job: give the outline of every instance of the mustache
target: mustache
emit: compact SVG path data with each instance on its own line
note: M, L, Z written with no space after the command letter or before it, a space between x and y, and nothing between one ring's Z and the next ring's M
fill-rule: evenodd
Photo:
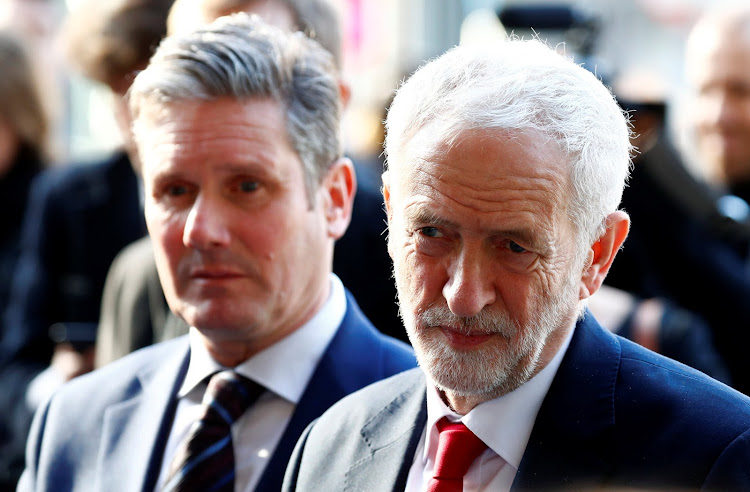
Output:
M238 270L251 277L255 278L260 276L259 270L257 264L241 256L233 254L225 250L215 251L204 251L192 250L187 256L183 257L178 268L183 273L188 274L192 271L219 266Z
M476 315L471 317L462 317L455 314L446 306L433 306L426 309L418 315L418 320L421 325L427 327L449 326L452 329L466 335L479 333L494 334L500 334L510 338L515 335L519 329L518 324L511 319L506 313L499 312L481 311Z

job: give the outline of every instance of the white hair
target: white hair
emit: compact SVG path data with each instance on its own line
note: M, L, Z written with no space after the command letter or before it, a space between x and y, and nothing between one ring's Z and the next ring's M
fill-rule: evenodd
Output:
M606 217L618 208L630 167L630 128L627 116L619 107L610 92L593 74L539 41L514 39L493 45L456 47L421 67L398 90L387 116L385 150L388 160L393 160L418 132L428 125L431 136L452 145L464 130L497 129L515 131L536 131L556 141L567 155L571 166L572 196L569 209L572 221L589 246L604 232Z

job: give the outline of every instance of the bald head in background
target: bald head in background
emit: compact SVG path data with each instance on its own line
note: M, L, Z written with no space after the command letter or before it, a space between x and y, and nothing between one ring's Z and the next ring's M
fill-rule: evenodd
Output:
M267 23L288 31L296 30L303 31L333 55L336 66L341 70L341 57L342 37L338 13L331 3L325 0L175 0L167 22L168 34L183 33L209 23L219 17L239 12L245 12L258 15Z
M693 97L689 115L689 126L694 138L697 157L710 181L729 186L750 182L750 69L750 7L712 12L699 20L690 33L687 44L685 65L687 78L693 92Z

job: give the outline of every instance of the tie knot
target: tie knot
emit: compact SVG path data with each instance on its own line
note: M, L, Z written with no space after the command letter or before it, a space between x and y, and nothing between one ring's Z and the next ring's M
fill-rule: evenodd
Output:
M207 414L214 413L231 426L254 402L263 391L263 387L231 370L225 370L214 374L210 379L203 400L203 404Z
M169 476L163 488L164 491L176 492L201 490L234 491L234 454L231 433L231 426L253 403L263 391L263 387L230 370L225 370L211 376L203 400L203 412L199 420L194 423L184 441L178 446L171 464Z
M462 423L450 423L445 417L437 423L439 434L439 440L435 466L434 478L440 480L444 479L461 481L473 462L488 446Z

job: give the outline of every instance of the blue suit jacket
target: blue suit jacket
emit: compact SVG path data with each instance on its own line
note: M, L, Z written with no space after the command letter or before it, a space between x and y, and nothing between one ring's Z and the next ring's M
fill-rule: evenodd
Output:
M87 375L74 380L62 388L36 415L28 443L26 467L18 491L44 490L67 491L153 491L158 478L162 456L177 404L177 393L187 369L189 358L189 341L183 336L136 352ZM340 398L366 385L415 366L416 361L410 347L379 333L362 314L352 297L347 293L347 311L342 323L318 365L256 489L263 491L279 490L286 465L298 438L306 426Z
M750 490L750 398L686 366L660 356L602 329L589 313L584 320L578 323L568 350L540 410L513 485L514 490L570 490L614 488L688 490ZM426 385L423 372L417 368L371 386L337 403L304 433L290 462L283 490L332 490L403 491L415 451L426 424Z

